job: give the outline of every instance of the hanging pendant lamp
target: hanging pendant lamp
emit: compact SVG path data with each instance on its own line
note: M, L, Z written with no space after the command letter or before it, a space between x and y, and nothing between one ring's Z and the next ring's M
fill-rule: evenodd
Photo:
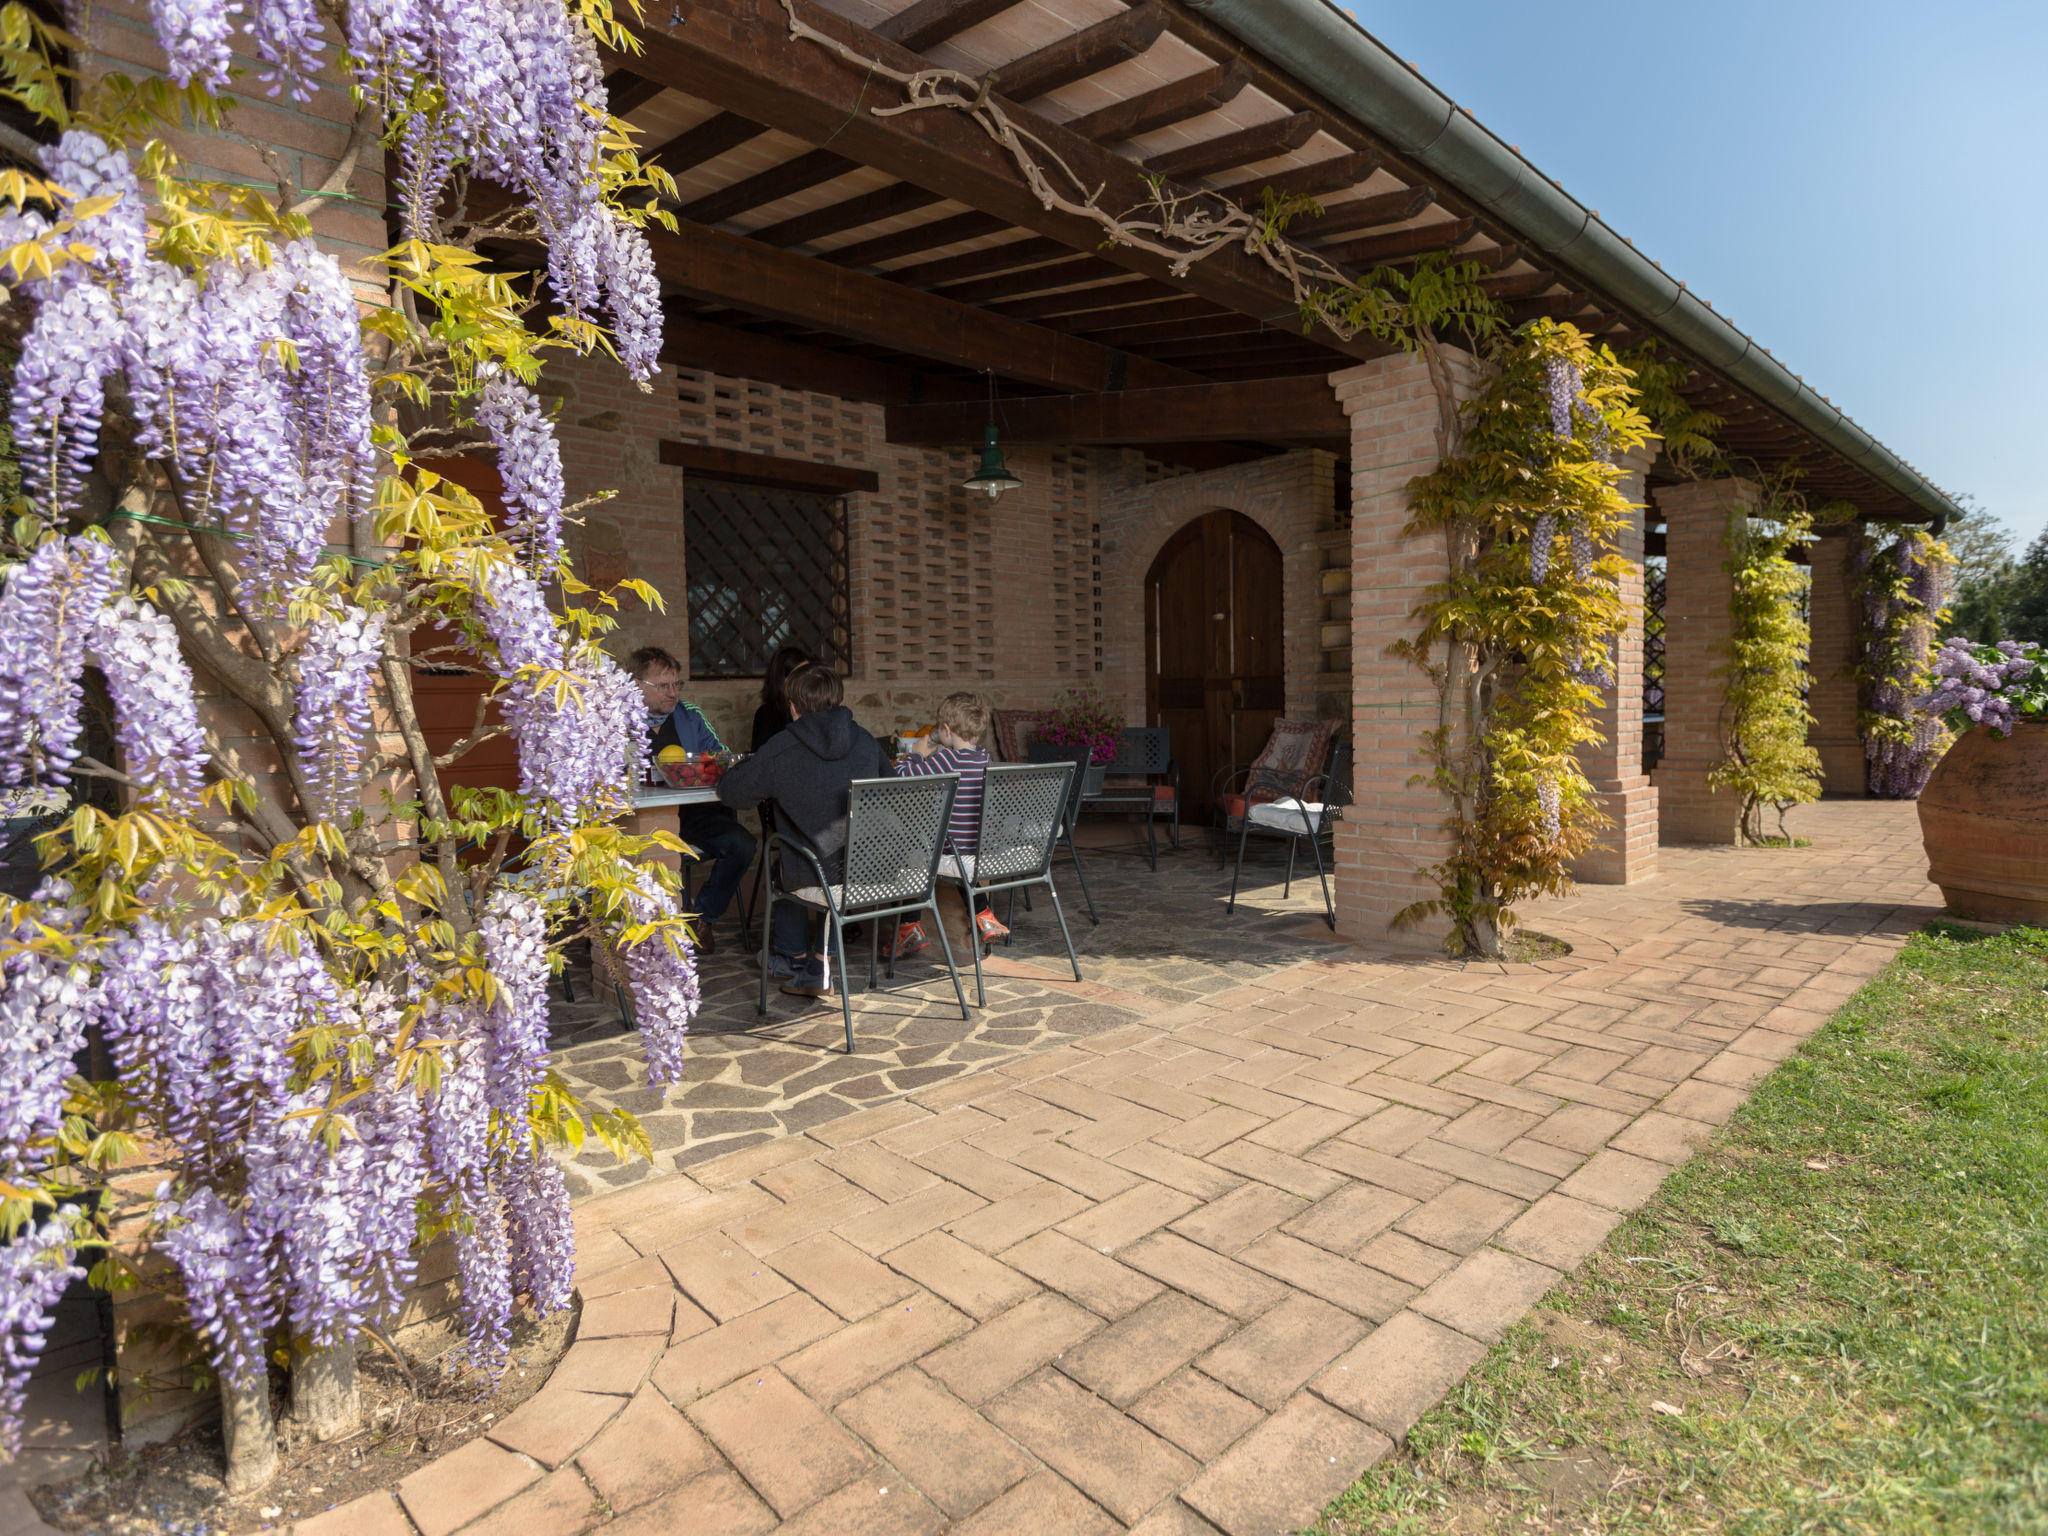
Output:
M962 484L964 489L985 494L991 502L998 500L1006 491L1022 488L1023 482L1010 472L999 444L995 413L995 391L993 371L989 370L989 417L977 471Z

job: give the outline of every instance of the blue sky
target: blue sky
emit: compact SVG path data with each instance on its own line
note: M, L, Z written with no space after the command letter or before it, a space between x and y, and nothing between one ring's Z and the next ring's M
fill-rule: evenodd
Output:
M1348 7L1377 37L1764 345L1941 488L1975 495L2025 543L2048 526L2048 296L2038 275L2048 258L2048 8L2041 0L1721 0L1705 7L1662 0L1363 0Z

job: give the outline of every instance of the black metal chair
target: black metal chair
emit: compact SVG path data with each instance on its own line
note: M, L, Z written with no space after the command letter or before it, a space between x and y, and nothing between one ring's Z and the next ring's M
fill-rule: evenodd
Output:
M977 854L961 856L950 845L939 866L941 878L959 887L973 933L974 897L1007 890L1012 923L1017 890L1042 884L1050 893L1077 982L1083 977L1051 873L1053 854L1070 797L1069 786L1077 765L1070 763L1016 765L991 765L985 772ZM979 936L972 943L977 985L977 1006L987 1006Z
M788 901L826 918L830 956L838 957L847 1054L853 1053L850 986L844 938L846 924L866 921L871 927L868 990L875 991L879 926L885 921L928 912L938 933L963 1020L970 1017L959 975L935 902L936 879L959 776L945 775L859 780L851 783L843 880L832 882L817 854L803 843L774 832L767 840L768 877L765 892L757 1013L766 1015L774 906ZM779 851L787 851L816 874L817 884L787 891L783 886Z
M1306 778L1297 794L1248 804L1244 815L1239 819L1240 837L1227 911L1233 912L1242 871L1247 840L1253 832L1266 837L1285 837L1289 844L1282 897L1289 895L1299 846L1306 841L1312 851L1324 899L1328 926L1335 932L1334 908L1327 872L1334 863L1334 829L1341 816L1341 805L1348 799L1344 749L1340 744L1333 753L1329 772Z
M1087 904L1091 924L1099 926L1099 921L1078 852L1074 837L1086 773L1090 765L1091 752L1088 748L1034 742L1027 748L1031 764L1068 763L1074 764L1074 773L1069 785L1066 805L1057 836L1068 849ZM1028 889L1025 904L1030 908Z
M1080 811L1143 815L1146 828L1145 848L1153 871L1157 870L1156 821L1162 816L1171 816L1171 844L1177 851L1180 845L1179 770L1171 750L1169 730L1164 727L1126 728L1121 734L1116 755L1104 770L1107 778L1122 778L1127 782L1106 784L1099 792L1082 796ZM1137 848L1119 849L1103 851L1137 852Z

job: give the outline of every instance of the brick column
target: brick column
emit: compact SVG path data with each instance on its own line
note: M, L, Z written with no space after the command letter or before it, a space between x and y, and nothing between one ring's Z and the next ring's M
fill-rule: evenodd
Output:
M1738 795L1707 789L1707 770L1723 757L1722 710L1731 639L1732 579L1727 568L1727 534L1744 508L1758 504L1755 486L1735 478L1666 487L1653 493L1667 526L1665 755L1656 772L1662 842L1729 845L1738 841L1741 805Z
M1859 727L1859 687L1853 672L1860 655L1862 632L1860 608L1854 593L1853 557L1864 536L1859 525L1830 531L1810 545L1811 571L1810 707L1816 719L1810 742L1820 752L1826 793L1859 796L1868 793L1866 760Z
M1436 790L1409 781L1430 768L1423 755L1424 736L1438 724L1437 688L1411 662L1386 655L1387 646L1414 633L1412 611L1428 586L1446 575L1447 555L1442 537L1411 539L1402 532L1409 516L1408 481L1432 469L1438 457L1436 395L1422 361L1402 355L1373 361L1332 375L1331 380L1351 425L1351 571L1353 806L1336 833L1338 930L1359 942L1439 947L1447 927L1441 920L1399 931L1388 928L1394 913L1436 892L1419 871L1442 857L1448 845L1440 826L1447 806Z
M1642 449L1624 461L1625 473L1617 488L1630 507L1613 551L1627 564L1619 586L1629 628L1618 641L1614 685L1603 696L1596 718L1605 743L1581 750L1580 762L1611 825L1596 846L1572 864L1574 877L1585 883L1631 884L1656 875L1659 828L1659 792L1643 769L1643 629L1644 619L1645 477L1650 454Z

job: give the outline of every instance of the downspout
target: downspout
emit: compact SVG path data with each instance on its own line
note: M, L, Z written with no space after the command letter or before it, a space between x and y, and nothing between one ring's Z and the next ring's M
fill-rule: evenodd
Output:
M1517 239L1561 264L1699 361L1750 393L1934 518L1959 515L1957 504L1709 307L1439 92L1330 0L1184 0L1185 4L1356 119L1394 148L1513 231Z

